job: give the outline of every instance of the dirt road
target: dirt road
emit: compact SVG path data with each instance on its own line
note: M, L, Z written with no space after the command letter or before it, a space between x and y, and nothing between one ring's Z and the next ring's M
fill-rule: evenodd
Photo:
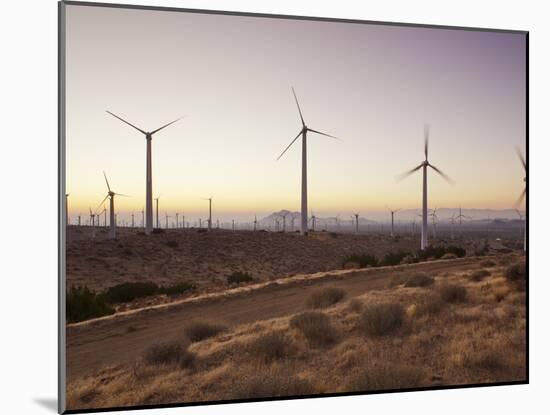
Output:
M213 297L198 301L189 301L171 306L144 310L134 313L96 321L88 324L69 326L67 330L67 372L68 380L88 374L107 366L132 362L139 358L148 347L155 343L181 338L186 324L194 320L207 320L231 326L288 315L304 310L306 300L312 289L328 285L345 289L348 298L363 294L368 291L384 288L392 276L399 271L437 273L455 270L465 271L477 267L481 259L473 257L453 260L438 261L402 266L376 268L358 271L334 271L321 278L297 278L282 284L271 284L258 289L226 296Z

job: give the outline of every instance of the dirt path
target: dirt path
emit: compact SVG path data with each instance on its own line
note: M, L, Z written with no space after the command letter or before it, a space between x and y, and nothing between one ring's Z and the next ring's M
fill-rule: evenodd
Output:
M377 268L359 271L336 271L320 278L318 273L312 278L299 277L281 284L270 284L257 289L237 292L231 295L210 297L200 301L186 301L170 306L155 308L99 320L86 324L68 326L67 331L67 372L68 380L88 374L105 367L135 361L151 345L157 342L180 338L187 323L194 320L204 320L217 322L232 326L289 315L305 309L305 303L311 289L327 285L339 287L346 291L348 298L360 295L367 291L384 288L391 277L399 270L414 272L424 271L430 273L437 273L453 270L465 271L478 266L479 258L465 258L456 260L438 261L402 266Z

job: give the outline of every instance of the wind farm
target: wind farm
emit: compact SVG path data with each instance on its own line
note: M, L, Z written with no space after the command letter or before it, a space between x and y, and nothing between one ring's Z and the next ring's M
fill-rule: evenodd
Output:
M77 62L71 54L70 98L81 105L68 116L66 183L61 194L66 263L67 404L72 410L199 402L524 382L526 378L526 329L528 225L528 170L524 115L518 108L524 83L516 60L509 71L502 62L521 55L515 38L496 33L441 31L435 41L429 28L396 28L392 38L379 27L323 26L323 22L263 21L251 17L242 36L220 16L163 16L164 24L145 36L137 15L128 19L128 39L122 38L107 12L99 12L103 28L116 42L99 42L84 24L73 36L90 51ZM291 63L283 72L280 61ZM284 41L272 33L285 33Z

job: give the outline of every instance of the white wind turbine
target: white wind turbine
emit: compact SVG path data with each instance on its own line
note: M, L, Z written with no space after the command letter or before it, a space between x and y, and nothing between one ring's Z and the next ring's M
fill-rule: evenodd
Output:
M96 215L92 210L90 206L89 208L90 219L91 233L91 238L94 239L95 239L95 219Z
M301 191L301 235L308 235L308 217L307 212L308 208L307 203L307 132L315 133L336 139L337 137L318 131L312 129L306 126L298 101L293 87L292 90L298 109L302 125L302 128L298 134L284 150L277 159L278 161L300 136L302 136L302 168Z
M447 181L452 184L453 180L439 169L433 165L428 160L429 127L426 124L424 131L424 147L425 159L421 164L398 177L399 181L409 176L418 170L422 168L423 172L423 181L422 204L422 224L421 245L421 249L424 250L428 245L428 224L427 179L427 168L430 167L440 175Z
M516 151L519 158L523 166L525 175L523 179L524 185L525 186L523 190L515 204L516 209L522 203L525 198L527 189L527 177L526 179L527 171L526 162L524 157L520 150L516 146ZM523 233L524 233L524 253L526 250L526 228ZM527 223L527 208L525 211L525 217Z
M399 212L401 209L392 210L391 208L386 208L390 211L391 215L391 237L393 238L395 234L394 233L394 217L395 213Z
M211 196L208 198L204 198L201 200L208 200L209 202L209 209L208 226L208 231L210 232L212 228L212 201L213 197Z
M110 238L115 239L116 237L116 226L114 198L115 196L119 196L128 197L128 196L123 194L117 193L111 190L107 177L105 172L103 172L106 183L108 190L108 192L106 196L100 204L100 207L108 198L110 203L109 207L110 219L110 229L109 234Z
M111 112L107 110L106 112L145 135L146 141L146 231L145 229L146 234L150 234L152 232L153 228L152 185L152 163L151 146L152 136L156 133L181 119L181 117L150 132L146 132ZM157 227L158 225L158 219L157 221Z
M352 218L354 218L355 222L355 234L358 235L359 231L359 214L358 212L353 214Z
M257 217L255 214L253 225L254 223L254 227L253 229L255 233L257 229Z
M65 226L69 226L69 210L68 199L70 195L70 193L66 193L65 196L65 206L66 212L65 210L66 216L66 222Z
M436 222L438 219L438 217L436 213L437 209L437 207L432 210L432 211L429 215L432 219L432 232L433 238L435 241L436 237Z

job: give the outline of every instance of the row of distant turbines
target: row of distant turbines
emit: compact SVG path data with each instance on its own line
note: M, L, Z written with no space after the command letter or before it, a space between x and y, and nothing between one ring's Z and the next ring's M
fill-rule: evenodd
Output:
M291 89L296 103L302 126L300 130L296 136L277 158L278 161L300 137L302 146L301 169L301 209L300 232L303 236L308 234L307 153L307 140L308 132L336 139L338 137L307 127L294 88ZM425 249L428 245L428 167L433 170L448 182L452 184L453 180L446 174L428 160L429 126L426 125L424 131L424 160L417 166L397 178L401 180L422 169L422 208L421 249ZM145 234L151 234L153 230L153 201L152 178L152 141L153 135L180 120L181 118L172 121L152 131L146 131L132 124L126 120L110 111L106 112L144 135L146 140L146 189L145 212ZM105 175L108 192L103 202L109 198L110 230L110 237L116 238L116 227L114 203L115 196L126 196L112 191ZM209 209L208 230L212 229L212 197L209 197ZM527 182L524 176L525 187L516 204L519 205L525 198ZM518 150L518 154L526 174L526 165L524 157ZM393 232L394 214L399 210L391 211L392 220L392 236ZM432 221L436 221L436 210L432 211ZM358 213L356 213L356 229L358 229ZM286 228L286 218L283 218L283 228ZM462 220L461 213L456 219ZM157 226L159 221L157 207ZM313 229L315 226L315 218L313 218ZM156 200L158 206L158 197ZM254 224L256 228L256 219Z

